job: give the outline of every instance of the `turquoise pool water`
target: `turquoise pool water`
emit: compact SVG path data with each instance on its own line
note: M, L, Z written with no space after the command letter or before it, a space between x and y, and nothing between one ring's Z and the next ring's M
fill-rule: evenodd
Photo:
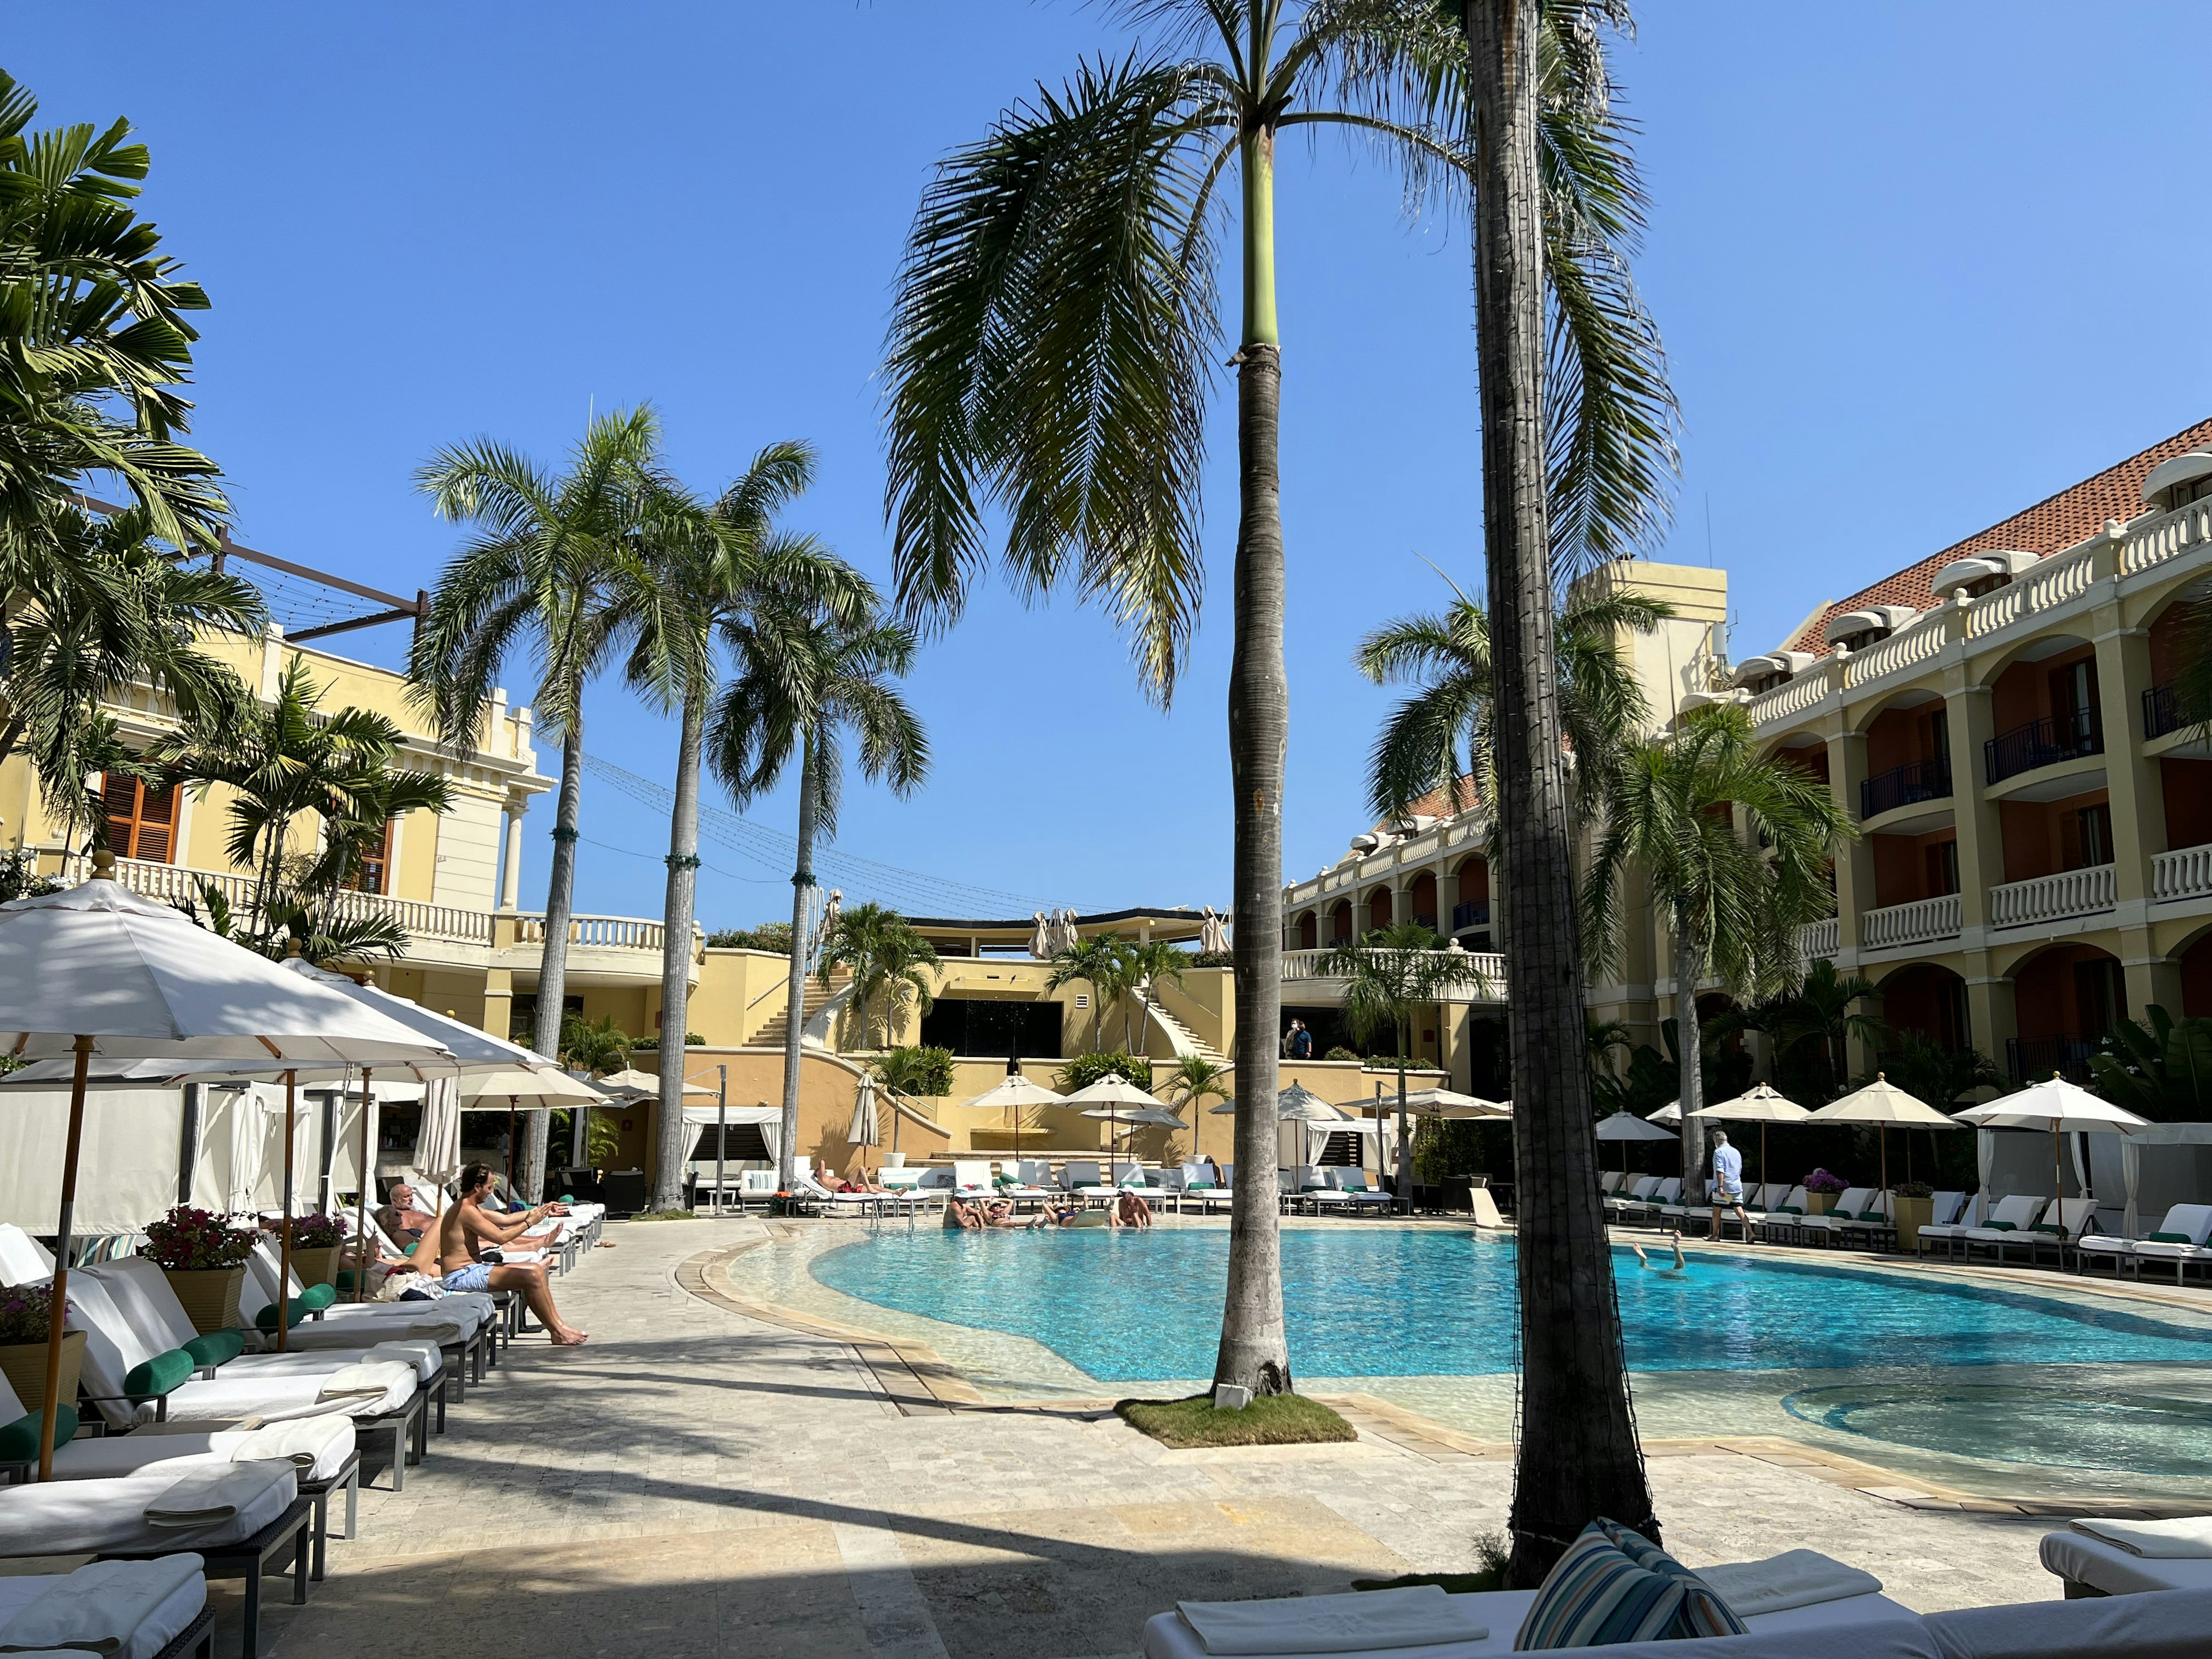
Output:
M1966 1384L1954 1382L1844 1386L1800 1390L1781 1402L1791 1416L1834 1431L1965 1457L2054 1466L2077 1470L2212 1479L2212 1402L2088 1387L2061 1389Z
M1696 1256L1682 1273L1644 1270L1626 1249L1616 1251L1616 1277L1631 1368L1647 1372L2212 1362L2212 1333L2118 1310L1960 1284L1954 1285L1795 1261ZM929 1318L1030 1338L1100 1381L1133 1382L1207 1376L1213 1370L1228 1242L1219 1229L979 1234L931 1229L881 1234L816 1257L810 1270L825 1285L854 1297ZM1292 1366L1297 1374L1331 1377L1484 1376L1513 1370L1516 1340L1513 1242L1457 1233L1350 1225L1285 1231L1280 1239Z

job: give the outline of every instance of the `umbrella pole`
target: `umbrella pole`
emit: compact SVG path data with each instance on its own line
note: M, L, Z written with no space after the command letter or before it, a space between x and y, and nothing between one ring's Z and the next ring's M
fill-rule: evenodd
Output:
M293 1219L292 1216L295 1171L294 1144L296 1104L296 1071L288 1070L285 1074L286 1098L284 1164L278 1306L276 1329L278 1352L287 1349Z
M369 1141L369 1118L373 1097L371 1068L363 1067L363 1098L359 1139L360 1152L357 1198L356 1242L355 1258L354 1300L357 1303L364 1300L368 1249L367 1231L369 1212L366 1200L372 1187L371 1150Z
M514 1153L517 1128L518 1097L511 1093L509 1133L507 1139L505 1184L507 1189L505 1196L509 1202L513 1201Z
M39 1477L41 1482L50 1480L58 1411L69 1259L88 1063L94 1042L91 1036L80 1035L75 1039L75 1059L54 1270L51 1284L49 1326L44 1398L41 1406Z

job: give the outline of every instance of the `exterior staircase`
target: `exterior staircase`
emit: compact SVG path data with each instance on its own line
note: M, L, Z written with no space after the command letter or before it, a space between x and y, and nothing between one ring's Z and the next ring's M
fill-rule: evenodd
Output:
M1200 1039L1185 1024L1157 1001L1148 1000L1146 1006L1152 1019L1167 1037L1173 1053L1179 1058L1185 1055L1197 1055L1216 1065L1227 1065L1228 1057Z
M809 974L803 981L802 1026L851 983L851 975L841 969L835 972L826 988L817 976ZM782 1048L786 1042L788 1023L788 1008L781 1010L747 1040L747 1046Z

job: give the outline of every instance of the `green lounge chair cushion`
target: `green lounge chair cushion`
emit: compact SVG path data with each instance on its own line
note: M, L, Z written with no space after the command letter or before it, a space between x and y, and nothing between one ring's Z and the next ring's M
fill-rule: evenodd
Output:
M1186 1190L1193 1191L1216 1190L1216 1183L1210 1182L1194 1182L1188 1184Z
M1778 1207L1775 1213L1787 1215L1802 1216L1805 1213L1801 1206L1784 1205Z
M299 1327L307 1322L307 1316L317 1310L317 1305L311 1303L305 1296L290 1300L285 1322L288 1328ZM256 1328L264 1333L275 1333L277 1323L277 1312L275 1304L262 1308L255 1316Z
M1986 1224L1990 1230L2002 1231L2018 1231L2017 1224L2009 1221L1992 1220Z
M0 1463L35 1463L39 1459L42 1418L40 1412L33 1411L5 1425L0 1425ZM57 1449L70 1443L79 1427L78 1413L73 1406L64 1404L58 1407L54 1443Z
M2038 1233L2063 1237L2068 1231L2063 1225L2050 1224L2038 1224L2031 1230Z
M130 1370L124 1381L124 1395L135 1404L161 1398L190 1380L198 1367L191 1355L180 1348L157 1354Z
M2162 1231L2154 1231L2149 1235L2149 1242L2189 1244L2192 1243L2189 1236L2183 1233Z
M226 1328L197 1336L184 1345L182 1351L199 1367L219 1367L242 1353L246 1346L245 1333L234 1328Z
M337 1291L336 1286L328 1283L307 1286L295 1303L302 1310L310 1313L318 1313L330 1308L336 1302Z

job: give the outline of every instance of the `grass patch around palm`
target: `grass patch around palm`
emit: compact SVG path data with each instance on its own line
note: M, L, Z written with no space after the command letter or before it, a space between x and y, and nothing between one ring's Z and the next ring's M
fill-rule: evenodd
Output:
M1355 1579L1351 1585L1355 1591L1377 1590L1436 1584L1449 1594L1480 1593L1503 1589L1510 1551L1509 1542L1503 1534L1492 1533L1476 1537L1474 1547L1478 1565L1472 1572L1411 1574L1381 1579Z
M665 1211L651 1211L636 1212L627 1218L633 1222L677 1221L690 1221L703 1218L695 1212L683 1209L672 1209Z
M1171 1401L1124 1400L1114 1410L1132 1426L1174 1449L1248 1445L1345 1442L1357 1439L1356 1431L1337 1412L1317 1401L1294 1395L1262 1396L1240 1410L1218 1410L1208 1394Z

